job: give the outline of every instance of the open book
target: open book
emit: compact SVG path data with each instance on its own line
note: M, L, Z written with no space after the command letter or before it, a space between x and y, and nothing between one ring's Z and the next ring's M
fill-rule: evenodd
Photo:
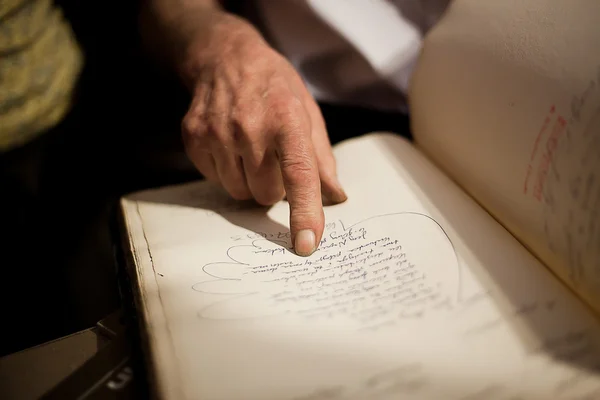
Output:
M291 252L288 228L289 208L284 201L268 209L233 201L217 187L203 181L135 193L122 199L123 230L155 395L172 399L284 400L433 399L600 399L600 3L596 0L551 1L547 0L456 0L426 41L412 81L411 103L414 144L390 133L373 133L335 146L341 182L350 198L346 203L326 208L326 228L318 251L306 259Z

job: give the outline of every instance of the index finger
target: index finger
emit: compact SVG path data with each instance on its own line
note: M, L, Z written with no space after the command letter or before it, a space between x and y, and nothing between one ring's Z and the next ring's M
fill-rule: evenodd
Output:
M288 122L281 127L276 142L276 148L287 198L290 208L290 226L292 241L297 255L307 256L313 253L320 242L324 227L324 216L321 192L321 186L317 161L311 137L311 129L308 117L305 112L304 115L296 115L293 122Z

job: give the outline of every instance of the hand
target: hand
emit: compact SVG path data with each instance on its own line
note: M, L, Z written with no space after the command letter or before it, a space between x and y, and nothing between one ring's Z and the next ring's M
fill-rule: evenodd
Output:
M270 47L257 32L238 19L225 18L196 46L190 46L188 68L193 96L192 103L182 123L182 135L187 154L199 171L209 180L220 183L233 198L241 200L254 198L261 205L271 205L286 197L290 207L290 227L295 250L299 255L311 255L320 242L324 227L322 196L334 203L345 202L346 196L337 179L336 165L323 119L319 109L298 75L288 61Z

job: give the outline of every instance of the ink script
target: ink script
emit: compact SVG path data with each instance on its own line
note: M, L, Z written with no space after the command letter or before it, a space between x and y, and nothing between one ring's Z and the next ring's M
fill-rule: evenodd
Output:
M429 313L451 310L455 306L459 285L459 266L452 244L440 225L428 216L415 213L399 213L370 218L348 227L342 220L327 224L319 249L309 258L298 257L287 247L289 234L285 232L255 233L231 237L233 244L222 259L203 266L204 273L214 278L193 285L194 291L232 295L225 300L214 303L200 311L201 318L231 319L259 317L288 314L310 319L344 319L354 322L359 329L373 329L405 319L421 319Z

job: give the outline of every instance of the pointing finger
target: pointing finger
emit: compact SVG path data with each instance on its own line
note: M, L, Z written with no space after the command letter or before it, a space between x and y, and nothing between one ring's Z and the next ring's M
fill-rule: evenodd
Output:
M317 162L310 134L310 124L303 106L301 111L293 115L284 123L277 137L277 153L279 161L284 185L290 208L290 226L292 239L296 253L302 256L307 256L313 253L320 242L324 226L324 218L321 194L321 187Z

